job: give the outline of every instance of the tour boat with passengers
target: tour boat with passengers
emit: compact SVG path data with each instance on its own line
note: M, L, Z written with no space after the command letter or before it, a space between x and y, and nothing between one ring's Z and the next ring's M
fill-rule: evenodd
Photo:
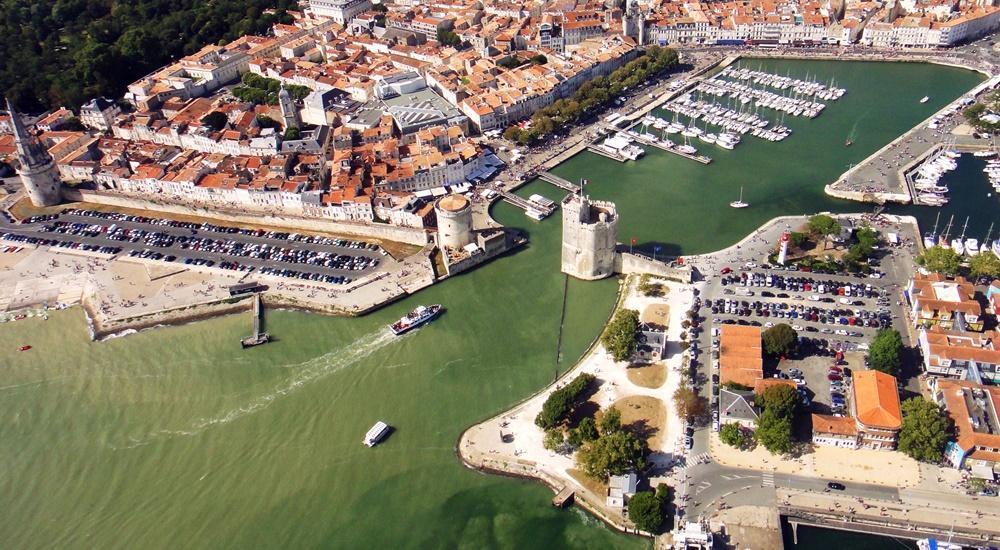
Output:
M401 335L422 325L432 320L443 311L443 307L438 304L427 306L420 305L396 322L389 326L390 330L397 336Z

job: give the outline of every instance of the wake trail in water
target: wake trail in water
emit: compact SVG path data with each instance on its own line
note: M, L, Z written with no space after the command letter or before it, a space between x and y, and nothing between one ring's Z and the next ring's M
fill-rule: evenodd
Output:
M128 445L114 448L129 449L145 445L157 439L197 435L214 426L223 425L257 412L269 406L277 400L303 387L344 369L352 366L392 343L407 337L397 337L385 330L379 330L363 336L349 344L299 364L281 366L294 374L269 392L251 398L242 405L211 417L199 419L187 428L178 430L158 430L143 438L132 438Z

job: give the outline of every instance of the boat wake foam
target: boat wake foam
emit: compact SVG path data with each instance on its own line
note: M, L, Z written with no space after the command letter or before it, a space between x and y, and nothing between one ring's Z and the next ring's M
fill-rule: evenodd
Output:
M198 419L189 428L178 430L158 430L143 438L132 438L128 444L120 447L112 446L117 450L130 449L149 444L158 439L197 435L212 427L225 424L255 413L269 406L277 400L303 387L344 369L352 366L392 343L406 338L406 336L398 337L383 328L363 336L351 343L299 364L285 365L281 367L294 372L289 378L270 391L252 398L242 405L211 417Z

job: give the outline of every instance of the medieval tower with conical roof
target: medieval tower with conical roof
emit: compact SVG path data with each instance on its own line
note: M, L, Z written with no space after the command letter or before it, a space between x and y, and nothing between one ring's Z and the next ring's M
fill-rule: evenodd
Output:
M18 173L32 203L36 206L52 206L60 203L62 199L62 186L58 170L53 159L44 146L36 137L28 133L21 119L8 100L7 107L13 126L19 164Z

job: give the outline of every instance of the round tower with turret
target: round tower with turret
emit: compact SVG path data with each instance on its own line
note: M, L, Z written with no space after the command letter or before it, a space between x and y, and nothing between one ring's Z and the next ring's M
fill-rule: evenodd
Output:
M465 196L458 194L453 194L441 198L436 201L434 208L437 220L438 234L438 246L459 249L473 242L474 238L472 212L472 204Z
M612 276L615 272L615 263L617 240L617 225L618 219L615 204L607 201L591 201L587 196L580 194L570 194L562 202L563 233L562 240L561 268L563 272L580 279L595 280Z
M22 183L33 205L38 206L52 206L58 204L62 201L62 185L58 169L53 159L44 146L36 137L28 133L22 121L8 100L7 107L12 122L19 164L18 173Z

